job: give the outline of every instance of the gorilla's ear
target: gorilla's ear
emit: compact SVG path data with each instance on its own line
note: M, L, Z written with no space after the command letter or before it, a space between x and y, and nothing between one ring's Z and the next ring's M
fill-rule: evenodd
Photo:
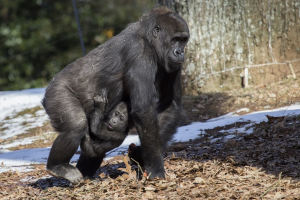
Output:
M156 38L158 36L159 28L160 30L159 26L156 26L152 31L153 36Z

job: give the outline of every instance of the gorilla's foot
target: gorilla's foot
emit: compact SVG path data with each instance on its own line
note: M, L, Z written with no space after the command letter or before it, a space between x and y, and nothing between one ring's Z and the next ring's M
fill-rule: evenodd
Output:
M59 165L49 168L47 168L47 171L52 175L59 178L63 178L69 180L72 184L76 184L82 180L83 180L83 177L80 171L75 167L69 164L61 164L63 165Z
M163 178L164 180L165 176L164 163L162 158L160 159L155 160L156 162L151 163L150 167L149 165L145 165L146 172L150 179L161 178Z
M148 177L149 175L149 179L153 179L157 178L161 179L165 179L165 173L163 168L163 170L159 169L161 170L154 170L150 168L150 169L147 170L146 168L146 174L143 175Z

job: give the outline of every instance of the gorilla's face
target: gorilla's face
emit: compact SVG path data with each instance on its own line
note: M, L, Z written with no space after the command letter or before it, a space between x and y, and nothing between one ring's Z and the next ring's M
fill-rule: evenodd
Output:
M184 60L184 52L185 46L189 38L183 35L185 34L179 36L175 36L171 41L171 45L170 49L168 53L168 59L169 67L171 71L177 70L183 64Z
M172 14L167 14L161 16L157 18L157 23L155 27L152 32L155 39L154 45L155 45L158 57L158 61L160 65L164 66L165 70L169 73L179 69L184 61L184 53L185 47L189 39L189 31L188 27L186 23L183 19L176 15Z
M109 117L107 123L107 129L110 131L117 131L124 132L127 126L128 120L128 112L127 105L123 102L121 102L121 103L117 105L115 109L111 112L110 111Z

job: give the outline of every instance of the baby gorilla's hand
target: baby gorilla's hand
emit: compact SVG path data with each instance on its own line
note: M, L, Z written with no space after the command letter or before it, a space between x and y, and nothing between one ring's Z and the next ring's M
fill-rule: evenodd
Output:
M102 89L100 93L100 95L95 96L94 99L95 103L100 103L107 104L108 100L107 99L107 93L106 89Z

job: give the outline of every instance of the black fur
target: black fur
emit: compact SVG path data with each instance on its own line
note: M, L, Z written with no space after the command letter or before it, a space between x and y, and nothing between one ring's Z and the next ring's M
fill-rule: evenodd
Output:
M144 163L142 155L142 150L140 146L136 146L136 145L132 143L132 144L129 145L128 151L128 155L130 159L132 164L135 165L139 165L143 168L144 167Z
M185 21L166 7L159 7L154 9L148 14L143 16L138 22L131 24L122 32L98 47L85 56L70 64L55 76L48 86L43 103L52 125L60 134L54 142L48 160L47 169L51 171L56 170L60 176L71 180L70 176L62 175L65 171L71 158L86 135L90 135L89 118L94 110L94 98L100 94L102 90L106 89L108 103L104 113L106 117L121 101L129 101L134 122L139 134L143 151L143 158L146 169L151 178L158 177L165 177L163 163L163 153L167 142L175 132L180 117L180 113L169 115L175 109L171 102L175 102L180 111L182 94L181 85L181 67L184 60L184 49L189 37L189 30ZM94 169L99 167L100 157L97 162L88 159L82 158L84 164L79 164L83 167L78 167L83 175L86 177L88 169ZM158 96L159 101L156 109L152 102L154 96ZM70 164L71 176L80 177ZM166 122L158 125L158 113L161 117L161 121Z
M109 118L105 120L104 112L106 109L107 100L105 91L99 96L94 97L94 110L90 116L90 126L92 130L86 133L85 137L81 141L80 145L82 152L76 167L70 166L66 164L52 167L47 167L51 174L57 177L62 177L67 179L74 183L75 183L82 179L81 173L85 178L91 178L94 174L100 165L105 155L105 153L119 146L123 142L126 137L128 133L127 125L128 123L128 112L127 105L123 102L119 103L114 110L109 113L108 117ZM48 163L49 164L54 160L49 160L50 158L49 156ZM88 168L84 167L87 165L91 166Z
M169 132L173 133L176 131L178 124L180 124L182 119L181 118L182 109L173 101L173 102L169 108L165 110L166 111L158 115L158 118L160 130L161 135L160 136L165 151L166 146L168 142L169 141L170 141L173 135L174 134L161 134L169 131ZM135 164L137 163L134 161L137 161L141 167L144 167L144 161L142 160L143 156L143 151L141 147L134 144L130 144L128 150L128 155L134 165Z
M99 96L94 97L94 110L90 116L90 125L91 133L97 137L98 138L104 137L103 136L103 132L112 131L116 131L116 135L120 135L120 133L124 133L128 127L127 128L128 120L128 107L126 103L122 102L116 106L113 111L112 110L109 114L108 119L105 119L105 112L107 103L107 99L106 90L103 90L101 95ZM105 123L103 122L106 121ZM111 132L109 133L112 134Z

